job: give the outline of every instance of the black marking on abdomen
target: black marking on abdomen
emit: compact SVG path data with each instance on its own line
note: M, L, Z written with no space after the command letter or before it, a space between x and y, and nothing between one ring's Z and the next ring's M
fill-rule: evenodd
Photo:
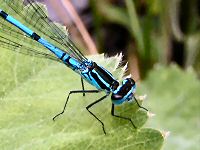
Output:
M63 53L60 59L62 60L66 54L67 53Z
M2 10L0 13L0 16L5 19L7 18L8 14L6 13Z
M34 32L31 36L31 38L37 41L41 38L39 35Z
M71 57L69 56L64 60L63 61L65 62L70 65L71 65L69 61ZM65 54L66 56L66 53ZM64 57L64 56L63 55L63 57Z

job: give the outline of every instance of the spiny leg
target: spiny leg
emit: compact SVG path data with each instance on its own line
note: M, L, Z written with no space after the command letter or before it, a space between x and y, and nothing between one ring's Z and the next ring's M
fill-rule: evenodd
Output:
M98 120L102 125L102 127L104 134L106 134L104 126L104 123L93 113L89 110L89 108L96 104L105 99L108 95L106 95L104 96L92 103L87 106L86 108L90 114Z
M81 76L81 83L83 92L85 90L84 85L83 78ZM85 96L85 93L83 93L83 96Z
M146 109L146 108L141 106L138 102L136 98L134 97L135 100L139 108L141 108L145 110L146 111L148 111L148 109Z
M130 118L117 115L114 114L114 107L115 109L114 104L112 104L111 111L111 115L115 117L116 117L130 121L134 128L136 129L137 128L134 124Z
M74 91L70 91L64 105L64 107L62 111L62 112L59 113L53 117L53 121L55 121L55 120L59 115L63 114L66 108L70 95L76 93L97 93L100 91L96 90L76 90Z

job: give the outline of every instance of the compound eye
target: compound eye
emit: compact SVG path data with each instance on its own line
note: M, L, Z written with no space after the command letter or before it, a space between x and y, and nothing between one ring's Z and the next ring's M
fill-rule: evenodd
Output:
M126 101L131 101L133 97L133 95L135 91L136 86L134 80L130 78L126 78L128 79L123 80L122 85L117 88L113 93L111 97L111 98L113 102L113 103L118 104L120 104Z
M127 78L128 82L132 85L135 85L135 81L131 78Z
M129 92L130 88L128 87L126 87L125 90L125 92Z

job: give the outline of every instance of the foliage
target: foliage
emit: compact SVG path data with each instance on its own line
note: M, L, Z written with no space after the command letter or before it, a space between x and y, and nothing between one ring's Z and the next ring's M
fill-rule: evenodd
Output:
M0 146L2 150L25 149L103 149L114 149L118 148L125 149L152 150L158 150L161 148L163 141L163 136L159 131L152 128L144 128L142 127L147 120L147 115L145 111L139 110L135 103L128 103L117 107L116 112L121 115L130 116L138 128L136 131L129 122L117 118L113 118L110 114L110 110L111 102L109 98L100 104L95 106L92 110L105 124L107 135L104 135L101 126L87 111L85 107L96 99L100 97L103 93L95 95L93 94L88 94L84 97L80 94L71 96L66 112L54 122L52 121L52 117L61 111L67 95L70 90L79 89L81 88L80 77L70 70L61 64L37 58L32 58L22 55L14 53L13 54L6 50L1 49L1 52L5 52L4 57L1 57L1 63L4 64L1 68L1 83L4 79L4 86L1 86L1 92L0 109L1 116L0 123ZM112 71L119 62L120 60L118 57L103 59L103 55L98 55L99 63L106 67ZM120 78L125 69L119 68L113 73ZM9 62L6 56L12 57L14 61L10 67L15 69L8 69ZM89 89L94 88L86 83L86 88ZM36 62L41 61L41 63Z
M200 140L199 132L200 128L199 126L200 120L199 116L200 112L200 103L199 99L200 95L200 82L197 77L197 76L192 68L189 68L186 72L182 70L176 65L172 65L169 67L165 67L158 65L148 74L148 76L138 89L141 91L138 93L147 93L149 101L144 103L148 109L156 114L155 118L149 119L148 124L149 126L171 132L170 136L168 137L164 146L164 150L174 149L177 150L199 150L199 138Z
M198 11L199 8L197 7L199 2L196 0L192 1L168 0L170 1L154 0L143 1L133 0L125 0L120 3L124 2L124 5L114 5L108 1L103 0L95 3L96 4L94 13L95 15L95 20L98 20L96 24L115 23L120 25L128 30L132 38L129 42L129 45L133 45L129 51L130 57L134 53L137 57L139 62L140 72L141 77L144 78L155 63L157 62L161 63L165 65L169 63L173 58L173 53L178 54L179 52L183 54L183 58L179 55L174 59L183 59L182 67L186 68L192 66L199 72L200 68L198 63L200 58L199 55L200 49L199 44L197 44L200 39L200 31L199 29L200 23ZM173 43L177 43L179 45L183 45L183 48L179 49L173 47ZM97 24L96 27L100 27Z

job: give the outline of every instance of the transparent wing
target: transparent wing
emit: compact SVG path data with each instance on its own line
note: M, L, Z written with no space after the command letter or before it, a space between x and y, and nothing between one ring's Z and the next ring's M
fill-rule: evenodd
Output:
M78 49L70 39L68 35L58 25L54 23L47 17L46 12L46 8L42 5L38 3L33 0L26 0L24 3L24 0L0 0L0 8L5 11L10 15L11 15L17 19L42 37L46 39L53 44L63 50L72 57L76 58L78 61L82 62L86 60L87 59ZM15 38L19 38L25 35L16 28L11 26L9 26L10 32L7 33L11 35L9 36L15 36ZM27 40L29 38L21 38L21 42L20 44L25 46L21 46L23 47L28 47L24 45L24 43L28 44L33 41ZM2 26L0 27L3 29L7 29L8 23L4 22ZM2 19L1 21L0 23L2 23Z
M0 36L0 43L1 47L11 50L15 51L22 54L32 56L41 58L45 58L56 61L61 63L63 61L61 61L57 58L49 54L45 53L42 52L29 47L27 47L25 46L10 40L4 37Z
M63 62L59 59L49 51L48 51L38 43L33 41L33 40L28 37L21 31L17 31L13 29L12 30L12 25L7 23L8 22L0 18L0 47L2 47L19 53L36 57L44 58L52 60L59 62ZM27 42L24 42L25 41Z

